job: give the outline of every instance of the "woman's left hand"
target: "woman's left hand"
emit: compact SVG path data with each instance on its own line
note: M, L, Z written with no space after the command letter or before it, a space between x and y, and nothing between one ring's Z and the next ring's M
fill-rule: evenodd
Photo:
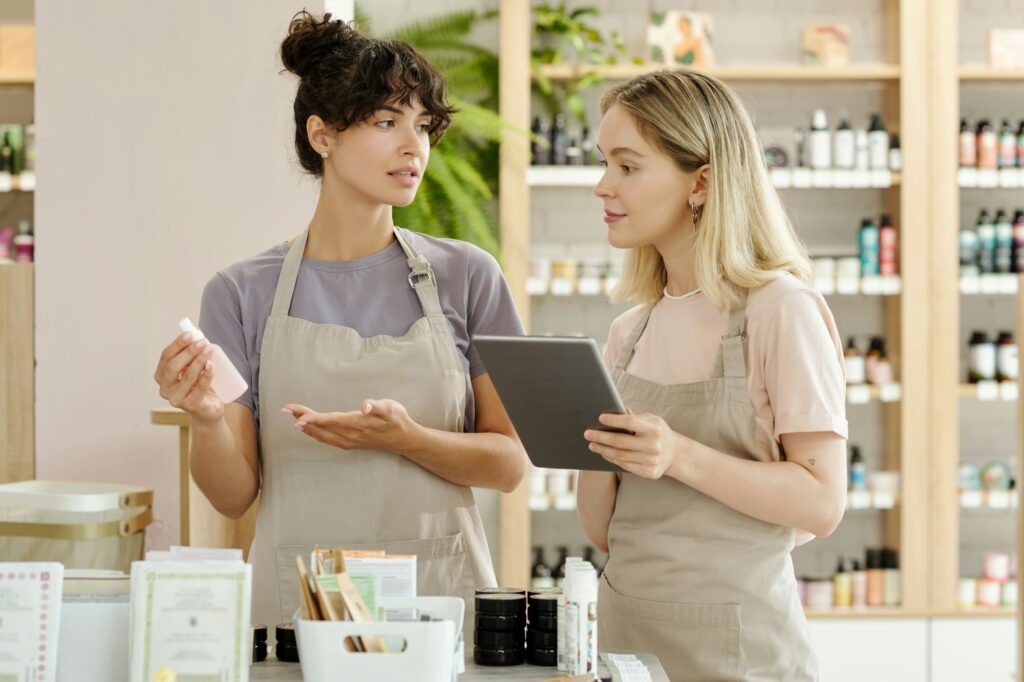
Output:
M631 410L627 415L613 414L602 414L598 420L605 426L631 431L633 434L610 432L592 429L585 431L584 436L590 443L589 448L610 462L635 475L650 479L660 479L676 461L677 449L681 436L673 431L660 416L651 414L634 415Z
M296 417L295 427L307 435L321 442L346 450L380 450L402 454L409 443L417 425L411 418L402 404L390 399L378 400L363 400L361 411L319 413L305 406L297 404L288 404L281 410Z

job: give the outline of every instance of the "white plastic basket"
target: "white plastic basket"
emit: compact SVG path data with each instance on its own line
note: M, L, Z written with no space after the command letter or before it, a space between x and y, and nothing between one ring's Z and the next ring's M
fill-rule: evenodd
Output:
M378 607L389 609L416 608L444 619L440 621L420 622L381 622L363 623L348 621L309 621L297 617L296 634L303 677L306 682L334 682L338 680L415 680L419 682L452 682L461 662L461 634L463 625L464 601L456 597L382 597L377 600ZM344 641L347 637L377 635L383 637L388 646L388 653L362 653L346 651Z
M62 563L66 568L87 569L110 569L128 572L132 561L143 558L145 529L152 521L152 491L141 487L119 484L43 481L27 481L0 485L0 561L53 561Z

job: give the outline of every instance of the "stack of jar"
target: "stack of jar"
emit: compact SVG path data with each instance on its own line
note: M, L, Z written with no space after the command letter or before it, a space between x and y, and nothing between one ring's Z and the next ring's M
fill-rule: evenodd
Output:
M13 227L9 226L0 227L0 265L16 262L21 263L29 263L34 261L34 236L29 221L20 221L16 234Z
M523 664L525 657L526 594L523 589L496 587L476 589L475 603L476 607L474 641L474 659L477 664L489 666L509 666Z
M526 648L526 659L529 664L541 666L553 666L557 664L558 603L562 596L562 591L559 587L533 591L529 594Z
M1003 606L1009 608L1017 607L1018 601L1017 556L1003 553L986 553L983 558L983 572L981 578L962 578L959 582L957 603L962 608L986 607L990 608Z
M877 222L869 217L863 219L858 230L858 255L841 257L816 257L813 261L815 272L815 285L824 294L838 293L843 294L898 294L899 259L898 254L898 232L889 215L883 214Z
M825 611L832 608L895 607L901 604L901 580L897 550L887 548L866 550L865 570L861 570L861 563L855 558L848 563L847 558L840 556L836 572L830 577L804 578L798 579L798 592L805 608L817 611Z
M1011 382L1017 380L1019 371L1018 347L1011 332L1003 331L999 333L998 337L994 342L984 331L972 331L969 343L969 364L968 379L970 383L989 381Z

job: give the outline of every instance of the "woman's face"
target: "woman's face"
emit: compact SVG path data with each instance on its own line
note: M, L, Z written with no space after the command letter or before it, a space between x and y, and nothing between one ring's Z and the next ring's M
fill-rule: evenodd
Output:
M371 203L404 206L411 204L414 199L428 161L430 148L429 132L432 119L416 98L409 105L393 104L380 109L369 118L336 134L328 149L328 157L325 161L324 175L333 174L343 186L351 189Z
M646 141L630 113L618 105L613 105L602 118L597 143L606 169L593 193L603 201L609 241L613 247L624 249L648 245L657 245L689 235L692 231L691 210L688 201L692 193L698 206L702 205L704 197L694 192L697 174L681 171L674 161Z

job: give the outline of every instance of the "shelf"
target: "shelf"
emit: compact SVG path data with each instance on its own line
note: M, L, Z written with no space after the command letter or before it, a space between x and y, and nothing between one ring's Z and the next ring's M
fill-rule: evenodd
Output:
M36 186L36 175L32 172L24 172L18 175L12 175L8 173L0 173L0 193L21 192L30 192L35 190Z
M975 384L960 384L958 389L959 397L973 398L983 401L994 401L1013 402L1017 401L1019 389L1016 381L1000 382L988 381Z
M805 614L808 619L860 619L891 618L927 618L933 615L927 611L906 609L902 607L875 607L853 608L838 607L833 609L823 610L813 610L805 609Z
M866 64L831 68L794 65L718 66L693 69L726 81L780 82L879 81L899 80L900 76L900 65L882 64ZM599 73L609 80L626 80L645 73L666 68L687 68L682 65L639 64L585 65L554 64L541 66L541 73L551 81L575 80L588 73Z
M882 386L878 385L861 384L847 385L846 390L846 400L849 405L866 404L873 401L879 401L884 403L897 402L902 399L902 386L897 382Z
M988 168L962 167L957 170L957 185L963 189L1019 189L1024 188L1024 169L1012 168L993 169Z
M815 170L804 168L800 169L776 168L770 172L773 183L779 189L885 189L901 185L901 174L886 170L860 171L825 169ZM604 172L604 166L578 166L534 165L527 169L527 184L531 187L578 187L593 188L600 180Z
M1019 288L1019 274L1004 273L1006 274L990 274L966 277L960 276L960 293L967 295L1017 295Z
M151 423L155 425L168 425L184 427L189 426L191 422L189 414L182 410L171 408L160 408L151 410Z
M1017 490L1007 491L959 491L960 506L962 510L996 510L1000 511L1017 509L1019 505L1019 494Z
M35 79L35 74L34 70L13 70L0 68L0 86L34 85Z
M961 81L1024 81L1024 69L1016 68L998 68L983 66L961 66L959 69L959 77Z

